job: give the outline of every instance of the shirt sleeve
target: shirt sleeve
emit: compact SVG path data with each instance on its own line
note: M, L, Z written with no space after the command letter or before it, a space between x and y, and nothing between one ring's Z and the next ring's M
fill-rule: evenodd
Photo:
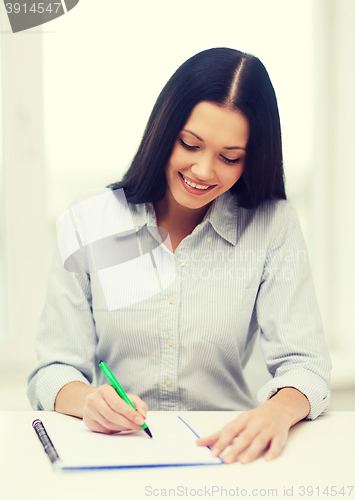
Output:
M257 392L259 403L265 402L281 388L290 387L297 389L306 396L310 404L310 412L306 418L312 420L326 411L329 405L330 395L330 377L331 363L324 337L321 319L310 269L309 260L297 213L288 202L279 202L278 208L281 221L278 225L268 251L256 303L257 318L260 329L260 340L267 367L273 378Z
M92 302L90 280L86 255L83 250L74 252L67 261L69 265L64 266L62 258L63 253L57 240L50 267L46 300L40 319L35 345L39 361L30 374L28 380L28 395L32 408L36 410L53 410L56 397L60 389L69 382L78 381L91 384L93 377L93 370L97 340L94 320L92 313Z

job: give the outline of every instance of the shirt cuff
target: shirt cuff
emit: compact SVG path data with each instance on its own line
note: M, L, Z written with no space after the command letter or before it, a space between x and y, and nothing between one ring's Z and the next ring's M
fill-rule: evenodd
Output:
M330 400L330 391L326 382L317 375L307 371L307 373L295 371L283 375L277 376L272 379L258 391L257 396L259 403L263 404L281 388L290 387L297 389L308 399L310 406L310 413L304 418L307 420L313 420L322 414L328 409Z
M59 391L61 390L63 386L71 382L78 381L90 385L89 381L84 376L81 372L72 366L56 363L41 369L37 375L38 379L35 388L35 394L31 395L29 390L29 397L31 401L32 407L37 406L37 409L48 411L54 411L55 400Z

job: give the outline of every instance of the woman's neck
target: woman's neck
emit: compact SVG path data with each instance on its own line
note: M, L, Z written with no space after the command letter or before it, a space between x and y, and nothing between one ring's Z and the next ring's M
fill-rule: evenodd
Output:
M161 201L153 203L157 220L157 225L165 228L170 232L174 232L185 235L190 234L193 230L203 219L211 203L198 209L191 209L178 204L171 194L168 188L165 197Z

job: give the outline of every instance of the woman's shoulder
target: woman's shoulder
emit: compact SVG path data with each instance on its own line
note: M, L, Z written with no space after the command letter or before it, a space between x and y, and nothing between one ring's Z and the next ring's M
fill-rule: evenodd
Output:
M290 201L286 200L268 200L259 205L258 207L251 209L238 208L237 225L237 232L239 239L243 235L252 239L267 247L272 244L277 245L286 240L292 237L300 231L300 223L297 211Z
M274 218L278 220L290 219L298 219L298 214L296 209L290 201L282 199L280 200L269 200L261 204L259 208L262 214L267 214L270 218Z
M265 224L280 224L282 225L286 223L298 223L299 219L297 210L289 200L280 199L278 200L268 200L263 202L255 208L251 209L245 209L241 207L238 208L238 216L242 219L254 219L255 222L259 221Z

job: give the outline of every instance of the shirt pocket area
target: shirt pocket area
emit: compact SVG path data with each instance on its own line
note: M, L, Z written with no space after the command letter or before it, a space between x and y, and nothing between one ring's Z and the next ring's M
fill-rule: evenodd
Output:
M258 289L256 287L232 286L223 286L222 282L218 285L215 281L212 286L207 286L205 292L206 308L207 314L202 326L201 336L205 340L218 346L223 349L244 349L246 342L251 321Z

